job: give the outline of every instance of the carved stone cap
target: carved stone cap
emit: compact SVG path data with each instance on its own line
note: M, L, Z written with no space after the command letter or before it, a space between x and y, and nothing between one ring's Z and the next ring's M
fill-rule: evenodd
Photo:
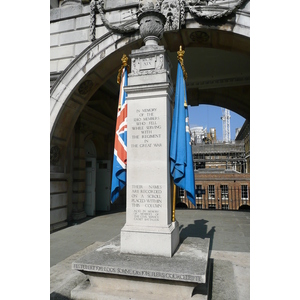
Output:
M156 10L149 9L149 10L142 12L138 15L138 22L140 26L140 33L146 45L156 45L158 44L158 40L161 39L164 31L164 27L166 20L165 16L160 12Z

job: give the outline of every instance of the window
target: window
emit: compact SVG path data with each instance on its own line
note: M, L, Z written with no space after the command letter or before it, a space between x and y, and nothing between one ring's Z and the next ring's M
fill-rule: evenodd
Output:
M221 185L221 199L224 200L228 200L228 185Z
M213 185L209 185L208 188L208 198L211 199L215 199L215 186Z
M202 185L196 185L196 198L198 199L202 199Z
M242 195L241 195L243 200L248 200L248 186L246 185L241 185L241 191Z
M214 210L216 209L216 205L214 204L208 204L208 208Z
M184 190L185 189L179 188L179 194L180 198L184 198L185 197Z
M197 209L202 209L202 204L197 204Z
M222 210L228 210L229 208L228 204L222 204Z

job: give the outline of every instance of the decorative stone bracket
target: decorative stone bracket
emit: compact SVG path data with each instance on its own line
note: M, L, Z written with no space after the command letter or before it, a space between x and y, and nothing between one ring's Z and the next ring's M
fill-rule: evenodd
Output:
M188 12L200 23L200 19L213 20L231 15L245 3L251 0L234 0L230 1L226 0L140 0L136 5L136 9L132 9L132 18L128 19L126 18L117 25L114 25L109 22L105 15L106 13L104 5L105 0L91 0L90 5L90 37L91 41L95 41L96 18L96 14L99 13L102 21L105 26L114 32L119 33L133 33L139 29L138 18L137 19L138 14L146 11L149 9L154 9L159 10L166 18L164 29L164 31L175 30L180 30L185 23L185 13Z

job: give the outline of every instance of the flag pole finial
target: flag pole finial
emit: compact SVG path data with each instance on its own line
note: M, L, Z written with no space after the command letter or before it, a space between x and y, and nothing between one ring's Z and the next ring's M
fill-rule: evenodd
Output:
M182 68L183 73L185 81L186 79L187 81L187 73L184 66L183 57L185 53L185 52L186 51L182 50L182 46L180 45L179 51L177 53L177 58Z
M117 81L118 84L120 84L121 80L121 76L123 68L125 67L129 67L128 64L128 56L127 58L126 54L123 54L122 58L121 59L122 63L121 67L118 72Z

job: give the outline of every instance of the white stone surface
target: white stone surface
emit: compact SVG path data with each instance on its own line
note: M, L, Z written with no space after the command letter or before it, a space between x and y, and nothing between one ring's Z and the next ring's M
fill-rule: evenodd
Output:
M88 28L90 27L90 16L82 16L84 17L80 17L76 18L75 28L77 29Z
M89 31L88 29L84 29L82 30L78 30L69 32L65 32L61 33L59 37L59 41L60 45L70 44L80 42L85 42L89 40Z
M70 19L66 20L63 20L59 22L50 23L50 34L63 32L66 31L71 31L75 29L75 19Z
M152 256L120 253L120 241L118 236L100 247L95 251L90 252L73 262L72 268L81 271L88 276L89 280L86 285L80 285L71 291L71 299L113 299L125 295L130 299L178 299L176 300L190 299L193 294L193 299L207 299L210 276L208 259L209 245L209 239L187 238L180 244L178 249L173 257Z
M65 59L61 59L58 61L57 70L55 71L59 72L62 71L72 62L74 58L66 58Z
M59 47L56 47L50 48L50 58L51 60L58 59L74 57L74 46L73 44L71 45Z
M124 253L155 255L168 257L172 257L177 248L179 241L179 227L177 222L175 222L169 227L157 227L153 228L136 226L130 226L126 225L122 228L121 233L121 252Z
M163 47L151 47L137 50L131 55L134 73L129 76L127 94L128 111L127 146L127 198L126 223L121 232L121 252L128 253L159 255L171 257L179 242L178 222L171 223L171 192L169 157L169 146L171 117L170 102L171 84L168 78L166 70L168 66L162 64L165 56Z
M59 44L58 40L59 36L58 34L53 34L55 35L50 35L50 47L56 46L60 45Z

